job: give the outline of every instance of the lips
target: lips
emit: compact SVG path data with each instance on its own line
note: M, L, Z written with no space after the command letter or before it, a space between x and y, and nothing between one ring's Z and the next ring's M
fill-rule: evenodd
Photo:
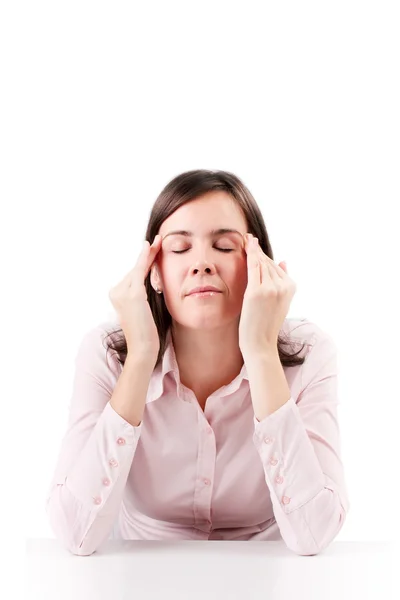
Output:
M201 287L196 287L191 290L187 295L190 295L196 293L205 292L210 291L217 292L221 293L221 290L213 286L199 286Z

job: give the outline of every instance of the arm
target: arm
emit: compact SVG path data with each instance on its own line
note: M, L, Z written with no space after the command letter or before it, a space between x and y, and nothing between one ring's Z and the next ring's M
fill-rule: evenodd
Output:
M314 343L301 367L302 379L301 391L296 401L289 393L286 397L282 383L282 365L270 360L253 365L249 372L249 380L258 395L255 405L260 416L265 415L260 422L254 414L254 441L264 468L266 482L269 488L275 517L283 539L289 548L300 555L313 555L328 547L342 527L350 506L348 498L340 452L340 436L337 412L337 362L335 345L329 335L318 333L314 339ZM262 404L262 389L270 391L270 398L264 397L264 408ZM276 385L277 395L273 398L274 380Z
M118 513L127 479L141 432L141 423L151 372L147 363L127 357L122 373L116 361L108 362L102 340L104 332L101 327L96 327L85 334L79 348L75 361L75 372L72 397L70 404L68 429L63 439L52 481L46 499L46 511L52 528L56 536L71 553L81 555L91 555L110 533Z

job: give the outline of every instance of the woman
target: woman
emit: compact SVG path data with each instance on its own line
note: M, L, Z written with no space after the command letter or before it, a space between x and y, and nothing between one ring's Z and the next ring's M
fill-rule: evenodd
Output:
M307 319L286 319L296 286L287 273L285 263L275 264L263 217L251 193L236 175L223 171L194 170L179 175L166 186L154 204L149 220L144 247L135 266L109 294L118 316L119 328L105 322L86 333L78 350L69 422L45 505L55 535L73 554L90 555L116 530L123 539L284 540L288 548L300 555L315 555L331 543L344 524L349 504L341 458L338 417L336 348L331 337ZM192 293L197 287L214 286L214 293Z

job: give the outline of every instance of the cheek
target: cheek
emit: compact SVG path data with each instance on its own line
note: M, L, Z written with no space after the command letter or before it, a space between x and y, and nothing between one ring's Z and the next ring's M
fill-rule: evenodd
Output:
M233 263L232 267L239 276L245 274L247 274L247 260L245 255L238 255Z
M230 288L235 290L240 291L246 288L247 284L247 262L240 258L231 265L225 272L226 282Z
M158 264L158 268L163 281L164 285L172 289L182 284L182 282L186 280L187 276L187 269L186 272L182 265L178 265L176 261L170 260L169 261L168 256L160 260Z

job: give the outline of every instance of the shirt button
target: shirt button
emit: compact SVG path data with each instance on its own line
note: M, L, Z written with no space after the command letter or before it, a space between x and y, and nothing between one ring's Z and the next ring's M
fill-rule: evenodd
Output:
M101 504L101 498L99 497L95 497L94 499L94 503L97 505Z
M264 442L267 444L271 444L273 442L273 438L268 437L264 439Z
M124 445L126 442L124 438L121 437L117 439L117 444L122 445Z
M275 481L280 484L281 483L283 482L283 477L279 475L275 478Z
M209 479L205 479L203 480L205 485L210 485L210 480Z
M269 462L270 464L274 466L277 465L278 461L276 458L271 458Z
M110 484L110 480L108 478L104 478L103 480L103 484L106 486L109 486Z
M290 503L290 498L286 496L283 496L282 499L282 503L286 505Z
M112 457L109 461L110 466L116 467L118 466L118 462L113 458Z

